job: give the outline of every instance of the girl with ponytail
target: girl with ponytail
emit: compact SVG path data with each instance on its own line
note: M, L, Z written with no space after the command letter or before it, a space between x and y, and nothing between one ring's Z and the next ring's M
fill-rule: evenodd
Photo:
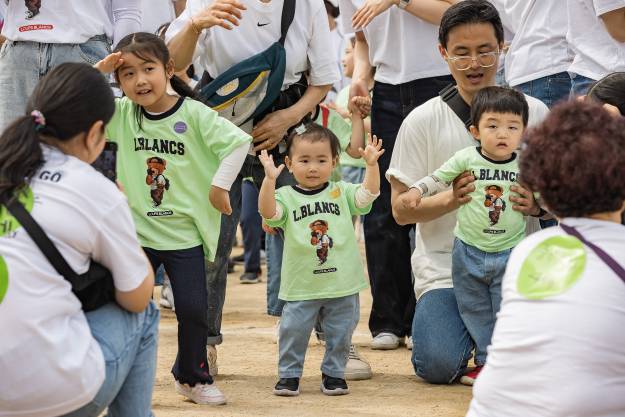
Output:
M107 137L118 144L117 174L126 191L140 241L154 269L163 265L171 282L178 325L178 354L172 369L176 391L199 404L223 404L227 400L213 382L212 376L217 372L214 351L207 352L208 310L205 259L213 262L220 232L221 214L231 215L229 191L241 168L250 147L251 137L208 107L192 98L192 92L174 73L174 64L164 43L158 36L147 33L136 33L121 39L113 53L95 66L104 73L113 73L126 97L116 100L116 112L107 128Z
M152 390L155 376L158 311L150 301L153 288L153 273L139 244L126 199L114 184L90 166L105 146L105 126L114 114L115 108L112 92L102 75L88 64L66 63L53 68L36 86L27 104L25 114L13 122L0 137L0 203L17 198L54 244L72 269L79 275L87 271L92 260L109 269L114 280L116 303L109 303L86 314L66 279L57 272L26 231L4 206L0 206L0 325L3 341L0 345L0 415L7 415L97 417L108 407L110 416L150 417Z

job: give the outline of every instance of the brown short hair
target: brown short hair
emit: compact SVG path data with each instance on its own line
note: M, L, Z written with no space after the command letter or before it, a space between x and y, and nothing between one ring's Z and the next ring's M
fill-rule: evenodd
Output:
M520 181L534 191L539 192L542 199L551 212L560 217L582 217L597 213L617 211L622 208L625 197L625 119L612 117L599 104L587 102L572 101L557 105L541 125L528 131L524 139L519 162L520 172Z

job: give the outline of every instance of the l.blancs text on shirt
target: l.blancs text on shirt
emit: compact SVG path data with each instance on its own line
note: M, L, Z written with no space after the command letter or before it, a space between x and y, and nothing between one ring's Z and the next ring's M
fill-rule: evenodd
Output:
M478 180L499 181L505 181L516 182L518 175L518 173L513 171L507 171L496 169L491 169L479 169L479 171L472 171L473 176Z
M339 217L340 213L340 209L338 204L329 202L317 202L313 203L309 203L301 206L297 209L293 210L293 218L295 222L299 221L307 217L319 214L333 214Z
M185 155L185 150L184 143L173 140L163 139L151 139L140 137L134 139L135 151L142 151L142 150L165 154L178 155Z

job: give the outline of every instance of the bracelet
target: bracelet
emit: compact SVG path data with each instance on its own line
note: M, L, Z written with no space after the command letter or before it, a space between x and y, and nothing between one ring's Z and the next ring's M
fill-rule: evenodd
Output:
M198 27L192 17L190 19L191 26L194 32L198 35L200 35L202 31L202 29Z
M533 217L540 218L547 214L548 212L541 207L539 207L539 213L536 215L530 215Z

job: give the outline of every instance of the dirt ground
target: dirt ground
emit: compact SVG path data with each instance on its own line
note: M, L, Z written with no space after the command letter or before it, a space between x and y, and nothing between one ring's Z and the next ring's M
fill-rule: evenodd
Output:
M266 277L263 273L263 283L252 285L241 285L238 279L243 267L238 265L236 271L228 276L227 294L223 317L222 331L225 341L217 348L219 374L215 381L227 398L228 404L223 406L202 406L194 404L175 393L174 382L170 370L176 354L176 319L171 310L161 309L161 316L157 374L152 408L157 417L234 416L368 416L457 417L464 416L471 398L471 388L460 385L440 386L427 384L414 375L410 359L410 351L404 347L391 351L373 351L368 346L370 339L367 323L372 298L368 289L361 293L361 319L353 338L361 355L370 362L374 374L371 380L349 382L350 395L329 397L322 394L319 389L321 373L319 369L324 348L311 338L298 397L276 397L271 392L277 380L277 346L274 341L276 319L266 314ZM157 289L155 299L161 294ZM233 253L240 253L240 248Z

